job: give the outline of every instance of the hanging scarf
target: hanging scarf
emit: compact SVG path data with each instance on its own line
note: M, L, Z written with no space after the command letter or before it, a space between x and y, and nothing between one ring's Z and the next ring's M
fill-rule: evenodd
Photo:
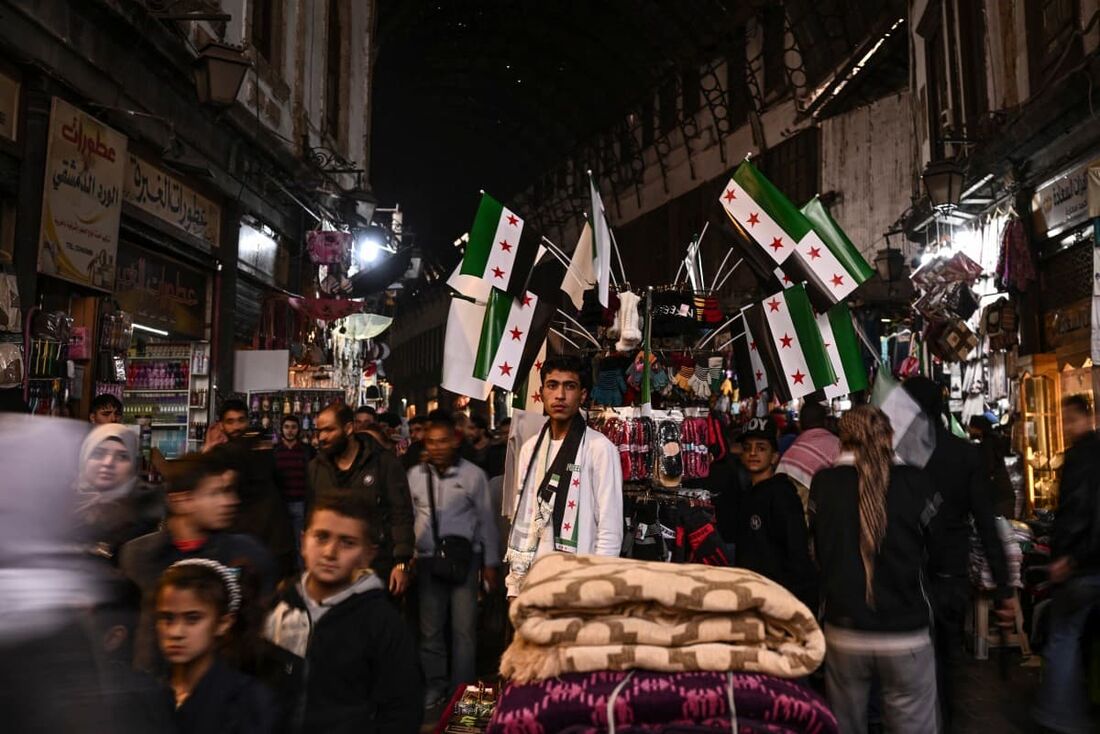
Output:
M505 559L511 566L512 575L523 577L535 558L542 533L549 522L553 522L555 550L576 554L578 533L576 521L579 507L580 467L576 462L583 449L586 425L582 416L578 414L573 420L553 461L547 466L536 491L532 491L532 477L536 470L539 454L545 441L549 452L549 421L545 424L536 441L520 492ZM558 492L564 488L565 501L557 501Z

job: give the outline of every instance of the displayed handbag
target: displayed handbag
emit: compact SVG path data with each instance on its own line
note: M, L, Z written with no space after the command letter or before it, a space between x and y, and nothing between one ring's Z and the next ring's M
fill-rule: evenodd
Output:
M425 464L424 468L427 478L431 523L435 550L432 556L426 560L427 571L437 581L451 585L460 585L465 582L470 572L470 567L473 557L473 547L471 541L461 536L440 536L434 493L434 480L431 468Z
M311 260L316 264L337 264L343 262L346 253L350 252L352 240L350 233L335 231L309 231L307 235L307 245Z

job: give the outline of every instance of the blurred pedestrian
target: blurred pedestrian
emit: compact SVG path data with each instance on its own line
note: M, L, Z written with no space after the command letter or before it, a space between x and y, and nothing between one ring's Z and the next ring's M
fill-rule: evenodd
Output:
M250 427L247 405L242 400L230 399L223 402L220 413L220 422L228 441L211 449L231 469L236 472L236 490L239 502L231 532L251 535L261 542L275 560L280 577L292 575L297 570L297 552L289 511L277 488L274 447Z
M231 631L242 602L240 588L234 571L212 559L196 558L179 561L169 567L159 579L156 591L156 628L160 651L170 667L169 680L175 700L175 731L179 734L266 734L275 730L275 706L270 692L256 680L232 668L219 657L218 651Z
M410 436L410 443L402 458L402 464L406 471L421 463L426 461L426 451L423 440L428 420L426 416L415 416L408 421Z
M320 443L320 452L310 463L308 475L310 496L333 489L350 489L362 495L371 511L370 524L372 544L377 546L372 566L394 596L403 595L411 578L406 564L412 559L414 547L413 514L406 473L397 457L382 447L371 436L356 433L352 411L345 406L332 405L317 414L315 424Z
M123 406L121 400L114 395L104 392L93 399L90 406L89 422L95 425L101 425L122 422Z
M125 543L154 530L163 516L163 502L161 494L140 480L138 473L138 434L129 427L116 423L97 425L83 442L80 452L80 476L77 487L77 509L80 525L80 540L94 553L115 563L119 548Z
M1009 476L1005 460L1009 456L1011 449L1009 440L996 431L992 422L986 415L976 415L971 417L968 426L968 435L980 446L989 480L989 484L993 491L994 510L996 514L1014 520L1016 502L1015 491Z
M175 562L190 558L210 558L231 567L248 566L260 576L262 593L266 598L273 590L277 578L274 562L268 552L254 537L226 532L233 524L239 502L234 485L235 473L213 455L187 455L169 464L166 485L168 516L162 529L135 539L122 546L119 556L119 567L126 576L141 588L144 595L142 620L135 643L135 662L141 670L156 670L159 665L152 636L153 596L160 575Z
M1086 625L1090 616L1100 605L1100 477L1100 439L1094 429L1092 407L1085 396L1078 394L1063 399L1063 433L1070 446L1065 452L1058 505L1052 535L1050 574L1052 582L1058 585L1053 598L1048 641L1043 652L1046 666L1033 717L1042 725L1057 732L1096 732L1098 723L1091 716L1084 658Z
M868 732L868 703L874 679L880 681L884 720L887 732L925 734L937 732L935 656L929 629L929 610L922 583L922 564L929 540L928 525L934 511L932 486L922 470L893 463L892 426L880 409L862 404L844 413L839 422L842 451L834 468L822 468L813 478L809 506L816 561L821 571L827 653L826 686L828 700L843 732Z
M944 732L951 732L955 715L955 693L962 685L952 680L962 654L966 613L971 604L971 589L969 575L972 523L977 532L996 585L997 613L1002 623L1014 621L1015 601L1009 582L1008 569L1003 543L995 526L991 488L980 448L952 434L945 425L944 392L940 385L922 375L907 380L902 384L933 424L935 432L935 448L925 467L937 495L934 500L939 506L930 526L932 541L929 545L928 574L929 588L934 614L934 642L936 649L937 685Z

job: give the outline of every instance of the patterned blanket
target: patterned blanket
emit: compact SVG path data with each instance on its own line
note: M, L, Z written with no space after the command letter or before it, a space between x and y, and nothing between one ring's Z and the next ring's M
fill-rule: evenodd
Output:
M501 675L519 683L546 679L572 672L643 670L667 672L696 671L746 671L793 679L809 674L821 664L825 653L824 636L809 610L777 583L744 569L639 561L630 559L553 554L536 561L509 613L517 634L502 658Z
M837 721L819 696L799 684L763 675L739 673L687 673L665 674L638 671L633 673L615 672L572 674L534 684L508 686L501 695L486 734L595 734L608 731L611 718L618 734L654 734L730 732L735 716L740 734L769 733L835 734L838 730Z

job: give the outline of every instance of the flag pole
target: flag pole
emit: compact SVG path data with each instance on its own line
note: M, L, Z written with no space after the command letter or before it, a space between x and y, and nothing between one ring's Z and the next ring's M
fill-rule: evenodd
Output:
M653 286L648 286L646 296L646 316L644 337L643 368L641 392L641 400L643 409L651 404L651 370L650 366L652 311Z
M697 343L694 348L695 350L702 349L703 346L712 339L723 329L729 326L737 319L741 317L740 313L731 317L726 321L717 327L709 334Z
M597 340L578 322L572 317L559 308L555 312L568 320L573 325L579 329L578 333L584 336L598 348L601 346Z
M716 285L723 270L733 252L733 248L731 246L716 272L715 277L712 283L711 291L715 290Z
M723 287L729 278L743 262L744 260L742 257L726 274L722 280L714 290L717 292Z
M620 269L621 277L621 282L625 284L629 282L624 269L618 244L612 228L609 225L608 230L610 237L613 250Z
M579 350L581 349L580 345L573 341L563 333L553 328L550 328L549 331L570 344Z
M716 351L722 351L731 344L738 339L746 336L747 332L744 331L737 334L720 346L716 347Z
M564 253L559 247L542 235L541 240L547 247L547 251L551 253L557 260L565 266L567 274L571 275L576 282L582 287L582 291L587 290L591 287L580 280L580 279L572 269L570 263L566 261Z
M696 242L695 251L695 259L698 269L700 288L704 290L706 281L703 265L703 260L701 254L701 244L709 226L709 219L705 224Z

